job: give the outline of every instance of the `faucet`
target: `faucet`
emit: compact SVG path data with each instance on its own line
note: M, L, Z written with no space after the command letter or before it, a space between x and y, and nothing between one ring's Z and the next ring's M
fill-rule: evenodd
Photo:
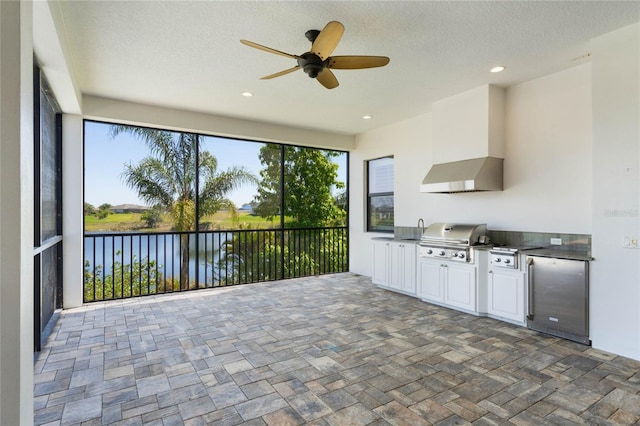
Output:
M424 222L422 218L419 218L418 221L418 225L419 237L421 237L424 232Z

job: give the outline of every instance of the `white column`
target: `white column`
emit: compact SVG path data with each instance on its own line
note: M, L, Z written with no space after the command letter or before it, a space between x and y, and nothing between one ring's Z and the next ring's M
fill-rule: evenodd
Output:
M33 277L33 80L32 7L31 1L0 1L0 330L0 425L29 425L33 423L33 372L34 328L33 313L34 306Z
M83 122L81 116L65 114L63 118L63 256L63 305L64 309L81 306L83 302Z
M640 238L640 23L604 35L592 40L592 99L593 121L593 254L595 261L591 263L590 278L590 335L594 347L640 360L640 248L625 248L625 241Z

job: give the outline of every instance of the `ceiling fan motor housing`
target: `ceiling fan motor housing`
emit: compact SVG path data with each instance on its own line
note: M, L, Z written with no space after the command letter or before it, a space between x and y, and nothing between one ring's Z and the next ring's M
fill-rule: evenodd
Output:
M316 39L318 35L319 35L321 31L312 29L305 32L305 36L312 44Z
M320 57L310 52L306 52L297 59L299 65L310 78L316 78L321 71L328 66L328 60L323 61Z

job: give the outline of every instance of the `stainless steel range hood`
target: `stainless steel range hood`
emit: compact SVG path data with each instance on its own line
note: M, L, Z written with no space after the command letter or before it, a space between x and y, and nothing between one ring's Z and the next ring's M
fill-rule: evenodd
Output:
M423 180L420 188L420 192L441 193L471 192L484 191L499 191L503 190L503 158L483 157L472 159L433 165Z
M433 103L432 108L432 166L420 185L420 192L445 193L488 191L503 191L504 125L504 89L488 84Z

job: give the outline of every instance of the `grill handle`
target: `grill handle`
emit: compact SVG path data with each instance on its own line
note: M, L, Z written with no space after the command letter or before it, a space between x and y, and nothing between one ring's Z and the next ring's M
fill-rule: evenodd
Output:
M533 302L533 264L534 262L532 258L528 257L527 260L527 274L528 296L528 307L527 320L533 320L535 315L534 311Z
M432 239L424 237L420 238L420 245L440 246L466 247L468 247L472 245L468 239L453 240L437 239Z

